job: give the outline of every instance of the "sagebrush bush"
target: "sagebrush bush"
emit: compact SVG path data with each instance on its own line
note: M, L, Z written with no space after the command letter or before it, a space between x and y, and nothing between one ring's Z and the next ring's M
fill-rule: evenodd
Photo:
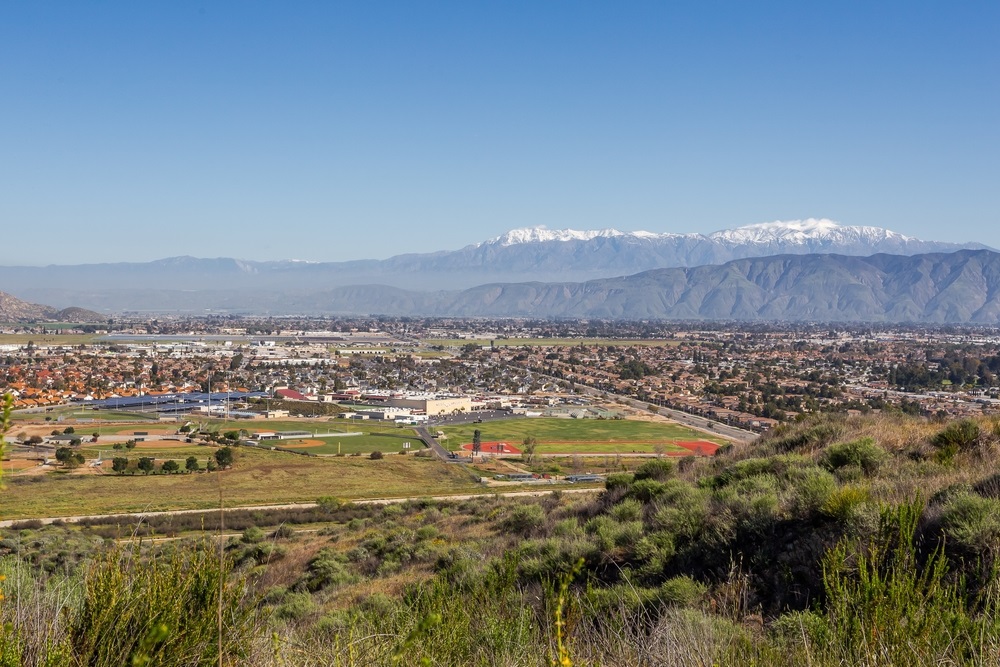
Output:
M544 523L545 519L544 511L541 506L534 504L516 504L511 508L509 512L503 520L501 526L505 531L522 534L526 534L539 527Z
M637 500L631 498L627 498L619 503L612 507L609 513L612 517L620 521L633 521L641 519L643 512L643 504Z
M653 459L643 463L635 470L634 477L636 481L647 479L652 479L658 481L665 481L671 477L674 473L675 467L672 461L665 459Z
M837 490L837 481L831 473L821 468L814 466L797 471L792 480L792 495L791 502L793 510L797 515L808 517L820 511L826 504L830 497Z
M1000 552L1000 501L992 498L986 498L967 492L956 492L942 504L940 520L942 529L948 540L967 554L974 555Z
M867 475L871 475L877 472L880 466L888 459L888 455L882 448L878 446L872 438L862 438L856 441L831 445L824 451L820 461L828 470L836 470L849 466L858 466Z
M978 423L971 419L963 419L950 423L933 437L932 443L940 449L954 452L969 450L977 444L981 435Z
M649 478L636 481L628 487L627 495L630 497L647 504L653 501L657 498L665 494L667 489L666 485L662 482Z

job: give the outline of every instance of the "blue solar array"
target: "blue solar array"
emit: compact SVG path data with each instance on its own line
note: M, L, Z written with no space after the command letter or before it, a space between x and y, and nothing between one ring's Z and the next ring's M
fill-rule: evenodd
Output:
M181 393L147 396L113 398L82 402L83 406L98 409L128 410L139 409L149 409L161 412L167 412L189 410L202 404L222 405L227 399L231 402L243 400L247 398L265 398L270 395L265 392L219 392L205 393L198 392L194 393Z

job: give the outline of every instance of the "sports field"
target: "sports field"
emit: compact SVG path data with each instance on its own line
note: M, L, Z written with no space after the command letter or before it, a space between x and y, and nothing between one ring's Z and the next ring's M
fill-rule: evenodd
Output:
M584 453L599 454L634 453L652 453L662 448L665 454L684 455L692 453L690 449L676 443L682 442L703 441L722 444L726 441L674 423L631 420L616 420L541 418L523 418L441 428L447 437L442 444L455 451L472 442L474 431L480 429L482 442L506 442L515 447L520 447L525 438L534 437L538 442L537 455Z
M346 455L357 453L367 454L375 451L394 454L404 450L404 443L410 442L409 452L416 452L423 448L422 441L408 429L406 434L391 432L366 432L359 436L340 436L309 438L295 440L265 441L261 446L274 446L310 454L325 456L341 454Z

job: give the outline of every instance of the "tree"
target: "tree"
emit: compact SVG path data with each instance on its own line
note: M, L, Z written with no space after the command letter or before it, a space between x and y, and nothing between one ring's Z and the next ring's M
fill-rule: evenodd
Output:
M537 446L537 439L532 436L528 436L522 442L522 457L525 464L530 465L533 463L535 457Z
M185 462L185 469L190 472L195 472L201 470L197 458L194 456L188 456Z
M370 459L374 460L378 460L382 459L384 455L380 451L376 450L370 453Z
M161 471L168 473L177 473L180 469L180 464L175 460L170 459L164 462L161 467Z
M215 460L221 469L224 469L232 466L234 457L233 450L231 447L225 446L215 451L214 456Z
M481 451L482 441L482 435L480 429L474 430L472 448L473 456Z
M128 459L125 457L114 457L112 460L112 467L113 471L119 473L121 476L127 470L128 466Z
M138 468L146 475L153 471L155 466L153 458L149 457L141 457L138 461Z
M137 443L134 439L130 439L125 442L125 446L127 450L131 450L135 448Z
M65 434L71 434L75 433L75 428L71 426L69 426L64 429L62 433Z
M85 462L83 455L75 451L70 447L60 447L56 449L55 454L57 461L61 462L66 468L74 468L81 465Z
M33 435L28 438L27 443L33 446L36 446L41 444L45 441L41 436Z

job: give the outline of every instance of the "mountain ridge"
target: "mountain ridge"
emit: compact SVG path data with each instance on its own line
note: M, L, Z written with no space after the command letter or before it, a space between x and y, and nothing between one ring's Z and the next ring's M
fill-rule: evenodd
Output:
M527 228L457 250L398 255L384 260L355 260L344 262L313 262L293 260L255 261L223 257L199 258L186 255L145 262L36 267L0 267L0 287L32 302L54 304L58 307L78 306L104 312L238 310L257 308L268 312L310 310L325 312L325 306L314 301L316 293L343 288L378 285L402 291L383 294L388 304L403 310L403 303L439 310L424 293L459 292L488 284L577 283L628 276L659 269L721 266L734 260L784 255L839 254L846 256L867 256L878 252L909 256L934 252L952 252L968 246L980 250L981 244L951 244L921 240L881 228L843 226L824 218L750 225L707 235L617 231L613 229L583 231ZM377 301L368 306L378 311Z
M208 311L241 314L301 315L356 315L626 319L848 322L1000 325L1000 253L987 250L965 250L909 256L880 253L866 257L833 254L787 255L733 260L725 264L657 269L624 276L576 282L491 282L465 289L421 291L379 284L322 287L296 292L250 288L243 290L124 290L116 297L131 311L202 313ZM86 301L86 294L74 295Z

